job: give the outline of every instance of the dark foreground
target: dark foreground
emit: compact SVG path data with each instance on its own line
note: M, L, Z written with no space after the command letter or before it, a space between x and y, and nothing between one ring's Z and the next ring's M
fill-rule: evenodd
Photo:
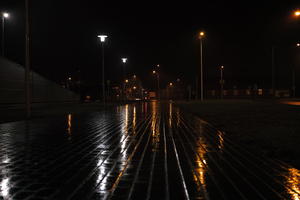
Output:
M55 199L79 199L186 199L300 199L300 171L279 161L271 160L248 152L245 148L238 145L222 132L203 121L182 111L170 104L159 104L155 102L141 104L120 106L91 114L69 115L60 118L36 119L29 122L16 122L0 124L0 199Z

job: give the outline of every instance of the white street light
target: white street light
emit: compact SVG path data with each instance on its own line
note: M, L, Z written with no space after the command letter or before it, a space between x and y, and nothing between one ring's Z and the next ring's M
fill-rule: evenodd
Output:
M124 57L125 58L121 58L123 65L123 80L125 80L126 74L125 66L127 62L128 59ZM122 91L123 89L122 93L122 97L124 101L126 96L125 92L126 90L124 82L123 83ZM128 83L128 80L127 81Z
M9 18L9 14L7 12L3 12L2 15L2 56L4 56L4 47L5 39L4 41L5 29L5 19L8 18Z
M221 75L220 79L221 93L221 99L223 99L223 89L224 85L223 74L224 66L221 66L220 69L220 75Z
M155 70L153 70L152 73L153 74L157 76L157 94L159 100L160 98L160 82L158 69L157 71ZM158 68L161 66L158 64L155 66Z
M100 38L100 42L103 43L104 43L106 39L108 36L106 35L98 35L98 38Z
M127 58L121 58L122 62L125 63L127 62Z
M8 18L9 16L9 14L5 12L4 11L3 16L4 18Z
M106 39L109 36L105 35L98 35L98 37L100 40L102 48L102 88L103 102L105 105L105 76L104 71L105 73L104 68L104 43Z

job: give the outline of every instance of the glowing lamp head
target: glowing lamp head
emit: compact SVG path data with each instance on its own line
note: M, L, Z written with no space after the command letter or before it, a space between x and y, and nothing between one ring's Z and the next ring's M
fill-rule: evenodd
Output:
M70 77L68 77L68 80L71 81L73 79Z
M204 37L205 36L205 32L201 31L199 34L199 37L200 39Z
M127 58L122 58L122 62L125 63L127 62Z
M106 35L98 35L98 38L100 38L100 42L104 43L106 39L108 36Z
M154 74L156 74L156 71L154 70L151 72Z
M173 83L171 82L170 81L169 86L173 86Z
M125 81L125 83L128 83L129 82L127 78Z
M300 43L295 44L298 46L296 47L300 47Z
M134 86L133 89L136 90L136 86Z
M157 67L160 67L159 63L158 65L157 63Z
M5 18L8 18L9 16L9 14L5 12L1 15Z
M300 10L296 10L294 13L295 16L298 17L300 16Z
M221 69L224 69L224 66L221 66Z
M136 79L136 75L133 75L133 78Z

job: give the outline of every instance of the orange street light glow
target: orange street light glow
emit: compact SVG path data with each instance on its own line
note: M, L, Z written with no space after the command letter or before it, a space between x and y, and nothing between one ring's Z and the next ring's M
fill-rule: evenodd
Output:
M128 79L126 79L125 82L128 83Z
M300 10L298 10L294 12L294 14L297 18L298 17L300 16Z
M205 33L203 31L199 33L199 37L200 39L204 37L205 35Z

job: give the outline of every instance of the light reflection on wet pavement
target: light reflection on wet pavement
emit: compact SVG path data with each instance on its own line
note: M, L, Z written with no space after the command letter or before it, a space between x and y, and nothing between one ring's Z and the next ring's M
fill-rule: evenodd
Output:
M39 119L28 122L21 122L5 123L0 125L0 199L8 200L29 199L131 199L284 199L300 200L300 171L278 161L271 160L252 154L234 142L224 133L198 118L183 112L169 103L153 102L120 106L91 114L71 115L48 119Z

